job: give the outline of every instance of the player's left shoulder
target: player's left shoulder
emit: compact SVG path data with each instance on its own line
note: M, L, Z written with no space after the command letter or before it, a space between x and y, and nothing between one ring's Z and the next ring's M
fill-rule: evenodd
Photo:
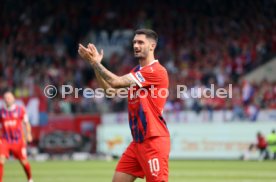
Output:
M23 105L16 105L16 108L21 112L25 112L26 109L25 108Z
M166 68L159 63L159 61L156 62L148 67L148 69L152 71L152 72L165 73L167 72Z

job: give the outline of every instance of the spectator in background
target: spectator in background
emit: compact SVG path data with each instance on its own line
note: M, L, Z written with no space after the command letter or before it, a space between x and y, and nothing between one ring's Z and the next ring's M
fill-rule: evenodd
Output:
M243 120L244 118L244 114L243 105L241 97L240 90L239 88L235 87L233 90L233 97L231 101L232 101L232 118L231 120L233 121L237 119L239 120Z
M270 135L267 136L267 141L269 149L269 150L272 154L272 157L275 161L276 159L276 136L275 129L273 129Z
M248 81L244 80L242 84L242 99L244 104L247 105L250 101L253 95L253 91L254 91L252 86L251 85Z
M245 105L245 114L247 119L251 121L256 121L258 116L259 110L258 106L256 104L252 103L249 103Z
M260 133L262 132L258 132L257 135L257 142L256 147L259 151L260 153L259 160L264 160L269 159L269 154L267 148L267 143L265 137Z
M113 50L119 42L128 42L127 35L131 34L133 29L144 26L155 29L160 33L160 43L155 55L169 72L170 90L175 90L177 84L186 84L189 89L201 82L203 87L208 87L207 81L210 77L214 77L219 87L224 87L228 82L238 86L241 91L242 105L236 101L235 114L236 118L240 118L242 112L245 108L244 104L251 103L252 98L259 94L257 106L263 109L276 109L276 94L275 83L267 82L264 90L261 84L251 84L238 85L245 74L269 60L268 55L276 54L276 35L274 30L276 26L274 8L276 4L272 1L265 1L261 0L251 1L150 1L142 0L129 3L116 3L112 1L104 3L100 0L89 1L85 0L81 2L60 0L53 5L50 1L44 0L13 3L13 1L4 0L0 2L3 6L0 18L1 25L0 30L0 67L2 71L0 75L0 91L8 87L13 88L15 95L23 97L31 97L38 93L33 89L39 86L41 91L49 84L59 87L63 84L71 84L76 88L84 88L96 80L84 62L77 58L75 50L78 42L96 40L100 46L109 47L109 50ZM114 102L107 99L92 101L104 103L98 108L90 105L86 98L80 97L77 101L70 98L63 100L59 98L55 100L48 99L49 105L47 112L54 113L70 113L87 112L91 113L110 112L109 108L115 107L120 111L126 111L127 105L125 101L118 100ZM109 51L111 56L103 61L107 62L113 72L119 75L125 75L135 64L129 44L125 43L120 51ZM198 113L204 110L219 110L225 107L204 106L199 99L186 99L181 103L173 96L168 99L168 110L193 110ZM146 11L136 10L139 5L145 6ZM133 12L133 16L128 16L128 12ZM233 101L229 100L231 106ZM28 8L32 6L32 11Z

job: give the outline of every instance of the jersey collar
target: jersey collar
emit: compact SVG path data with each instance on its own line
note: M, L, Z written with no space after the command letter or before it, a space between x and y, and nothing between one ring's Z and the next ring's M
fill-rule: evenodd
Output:
M140 70L145 67L148 66L149 66L159 61L157 60L152 61L150 64L149 64L143 67L140 66L139 69Z
M14 103L9 109L6 105L5 103L4 105L4 109L8 111L11 111L15 109L16 107L16 105Z

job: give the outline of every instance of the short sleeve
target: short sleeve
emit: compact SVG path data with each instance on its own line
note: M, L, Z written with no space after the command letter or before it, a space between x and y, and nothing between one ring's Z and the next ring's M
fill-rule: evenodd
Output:
M158 70L148 69L144 69L146 70L142 70L135 72L131 72L130 75L135 82L140 86L138 87L147 87L153 85L157 85L161 83L164 78L165 77L167 76L163 70Z

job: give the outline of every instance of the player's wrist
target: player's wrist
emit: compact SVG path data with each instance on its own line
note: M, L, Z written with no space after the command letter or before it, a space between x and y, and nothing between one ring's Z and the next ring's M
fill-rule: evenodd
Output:
M99 62L92 60L94 61L90 61L91 66L93 67Z

